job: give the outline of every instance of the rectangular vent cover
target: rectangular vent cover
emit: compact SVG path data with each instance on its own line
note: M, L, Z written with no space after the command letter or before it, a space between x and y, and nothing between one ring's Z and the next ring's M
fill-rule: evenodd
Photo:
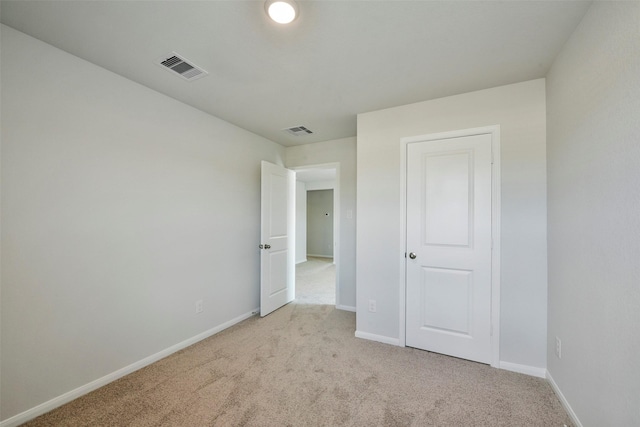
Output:
M156 60L155 63L165 69L174 72L186 80L190 81L198 79L207 75L208 72L194 64L193 62L186 59L175 52L172 52Z
M313 133L313 132L304 126L296 126L289 128L283 129L283 131L295 136L303 136L308 135Z

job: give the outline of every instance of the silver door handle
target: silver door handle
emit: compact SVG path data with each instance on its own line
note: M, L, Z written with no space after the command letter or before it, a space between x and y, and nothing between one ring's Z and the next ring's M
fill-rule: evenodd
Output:
M412 259L416 259L417 255L415 253L411 252L409 254L409 258Z
M269 249L272 247L268 244L265 244L264 247L265 249Z
M263 243L262 245L261 243L259 246L259 249L263 249L264 247Z

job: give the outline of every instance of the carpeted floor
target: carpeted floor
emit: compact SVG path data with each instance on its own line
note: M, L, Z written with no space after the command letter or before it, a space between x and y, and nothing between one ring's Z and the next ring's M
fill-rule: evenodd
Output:
M296 265L296 303L304 304L331 305L335 305L335 278L336 270L332 258L308 257L307 262L301 263Z
M297 300L264 318L254 317L31 421L27 426L556 426L571 425L570 420L549 385L543 380L429 352L387 345L355 338L355 314L335 309L330 303L316 304L312 302L334 299L334 282L319 280L320 274L332 279L335 267L327 260L313 259L298 268ZM321 283L328 283L330 287L316 294L311 291L322 287Z

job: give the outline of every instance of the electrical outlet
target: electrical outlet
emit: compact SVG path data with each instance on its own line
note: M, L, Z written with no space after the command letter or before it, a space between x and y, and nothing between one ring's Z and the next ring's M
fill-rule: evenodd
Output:
M559 337L556 337L555 340L556 345L555 350L555 354L558 359L561 359L561 341Z
M195 309L196 313L202 313L203 311L203 300L197 300L195 304Z
M370 299L369 302L369 312L375 313L377 309L376 304L376 300Z

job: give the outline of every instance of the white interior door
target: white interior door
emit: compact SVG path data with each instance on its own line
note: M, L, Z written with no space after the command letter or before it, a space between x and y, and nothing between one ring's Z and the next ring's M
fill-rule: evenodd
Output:
M260 244L261 258L261 270L260 315L265 316L284 305L292 301L295 297L295 172L262 160L261 185L261 240Z
M407 144L407 221L406 306L406 345L484 363L491 363L491 241L492 185L491 134L485 134Z

